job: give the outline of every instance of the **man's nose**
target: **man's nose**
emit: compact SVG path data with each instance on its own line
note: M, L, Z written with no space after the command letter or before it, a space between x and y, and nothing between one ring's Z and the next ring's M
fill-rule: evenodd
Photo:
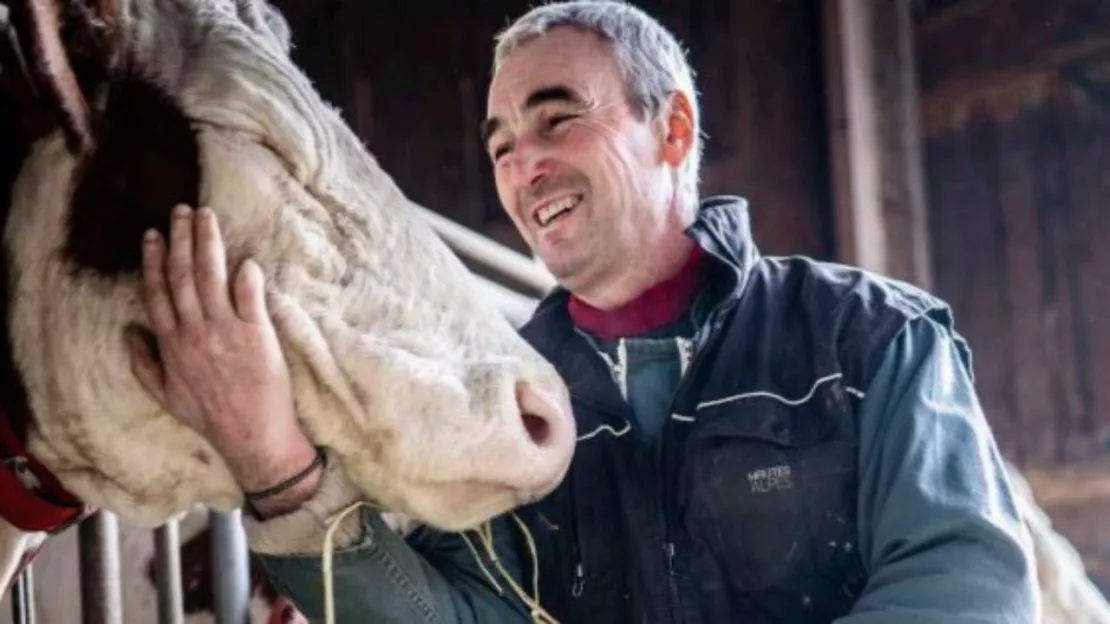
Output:
M533 187L542 181L552 171L552 164L549 153L543 147L536 145L534 141L520 141L512 153L515 184L522 191Z

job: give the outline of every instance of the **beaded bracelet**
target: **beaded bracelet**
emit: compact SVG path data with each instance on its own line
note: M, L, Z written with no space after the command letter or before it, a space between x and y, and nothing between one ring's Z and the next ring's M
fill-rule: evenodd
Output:
M318 447L316 456L308 466L282 482L259 491L249 492L244 492L244 496L247 501L256 501L271 497L288 489L294 486L303 480L319 467L326 465L326 454Z

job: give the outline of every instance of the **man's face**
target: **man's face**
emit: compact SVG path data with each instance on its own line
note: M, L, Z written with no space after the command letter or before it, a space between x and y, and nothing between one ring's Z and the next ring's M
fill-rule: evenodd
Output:
M638 257L651 253L654 242L682 227L673 212L675 156L666 150L669 122L644 119L630 106L622 77L608 44L591 33L560 27L514 51L500 67L491 84L485 133L487 152L492 160L500 200L523 237L562 284L574 292L621 280L636 267Z

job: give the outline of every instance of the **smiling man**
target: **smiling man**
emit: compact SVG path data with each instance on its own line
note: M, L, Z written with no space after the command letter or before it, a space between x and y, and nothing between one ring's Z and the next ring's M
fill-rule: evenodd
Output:
M695 245L683 230L693 221L697 204L696 178L698 161L695 112L688 95L693 92L689 71L675 73L681 85L665 103L670 114L650 121L641 117L648 102L636 103L629 95L625 80L608 41L578 29L556 28L544 36L527 42L507 37L498 51L500 62L489 90L489 119L485 122L483 136L494 166L499 198L519 231L564 287L599 309L610 309L628 302L651 285L674 274Z
M557 277L561 287L547 297L522 332L557 367L570 386L580 439L569 475L553 494L517 510L527 533L506 517L493 523L498 563L555 618L567 623L698 622L889 624L1033 623L1038 606L1031 549L997 450L973 387L969 352L944 303L916 288L850 268L806 259L761 257L751 238L745 202L735 197L699 198L700 123L691 71L675 38L641 10L616 2L551 3L528 12L499 36L483 134L503 206L529 245ZM302 544L320 544L330 516L353 501L330 469L317 466L308 439L296 430L286 377L269 330L202 325L188 353L168 350L160 365L135 355L144 380L188 379L185 395L237 388L257 398L203 418L206 435L248 432L237 445L237 465L265 466L271 497L257 501L247 527L273 581L313 620L322 619L321 558L276 544L273 532L303 534ZM486 554L479 556L461 536L420 529L401 539L369 510L342 527L334 572L336 610L340 622L527 622L532 616ZM199 219L198 255L217 257L218 233L209 217ZM236 295L259 306L261 281L253 274L237 283ZM147 285L151 301L170 297L156 278ZM165 252L155 246L146 253L147 267L159 267ZM225 371L205 382L203 370ZM175 244L193 245L186 231ZM242 345L230 355L219 344Z

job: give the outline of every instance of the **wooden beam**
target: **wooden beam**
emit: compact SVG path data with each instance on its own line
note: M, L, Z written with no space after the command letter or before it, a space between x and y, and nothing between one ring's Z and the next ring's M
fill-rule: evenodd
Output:
M1044 53L1034 61L1021 67L1001 68L978 75L956 75L921 95L920 102L922 130L925 136L934 136L963 126L974 114L985 114L996 120L1012 119L1024 112L1040 105L1054 94L1059 93L1074 71L1087 63L1110 55L1110 34L1104 37L1094 37L1072 44L1062 45Z
M839 260L928 288L932 285L926 217L926 203L922 168L911 16L908 3L897 0L825 0L824 13L826 88L830 152Z
M1019 73L1048 64L1059 64L1059 56L1074 57L1101 46L1110 36L1110 3L1103 0L978 0L957 13L923 20L916 29L916 50L921 91L927 94L942 88L950 92L958 84L971 85L992 76Z

